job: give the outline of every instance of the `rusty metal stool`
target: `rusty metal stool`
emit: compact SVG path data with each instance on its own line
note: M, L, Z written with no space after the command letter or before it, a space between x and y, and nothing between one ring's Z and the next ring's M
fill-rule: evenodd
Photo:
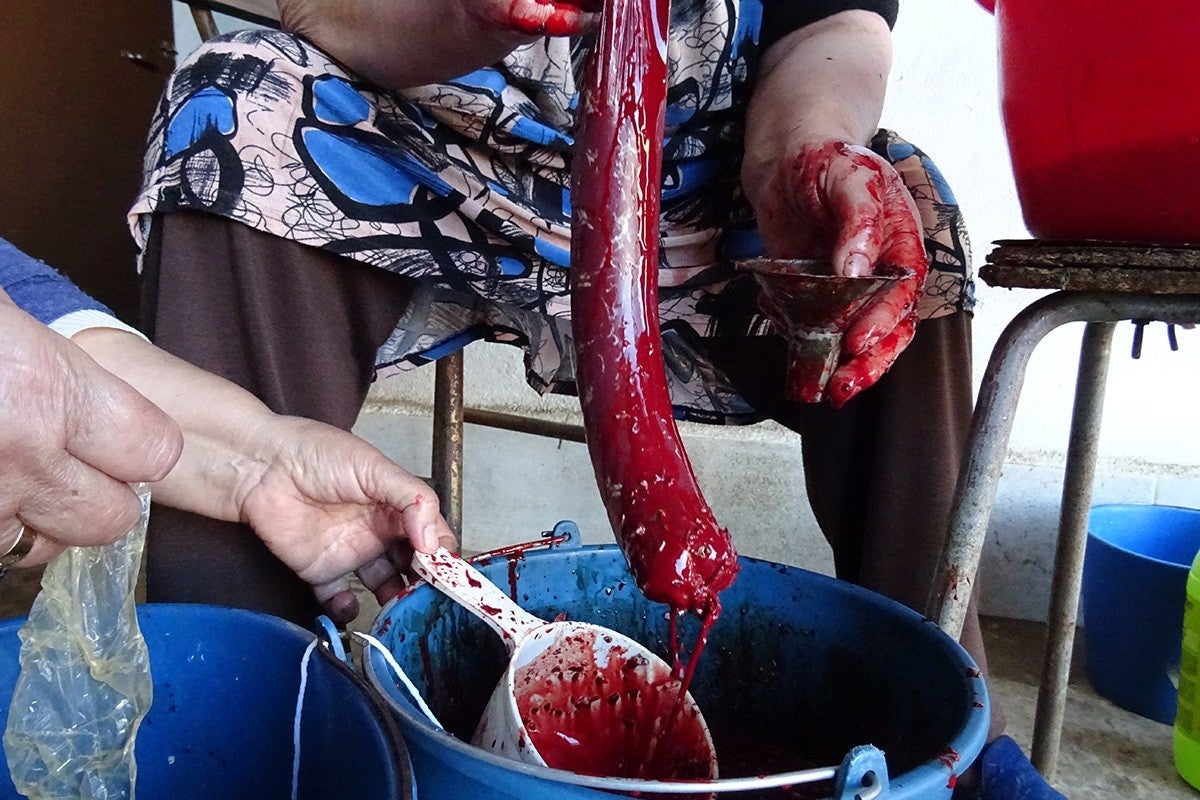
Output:
M957 638L961 633L1006 453L1027 364L1037 344L1053 329L1070 322L1085 321L1069 439L1044 660L1039 687L1032 752L1032 763L1050 780L1056 768L1074 636L1106 378L1113 331L1118 320L1159 321L1174 324L1200 323L1200 247L1137 246L1096 241L1066 242L1033 240L998 242L979 274L992 287L1059 289L1027 306L1005 329L993 349L979 393L949 521L947 539L927 612L946 632Z

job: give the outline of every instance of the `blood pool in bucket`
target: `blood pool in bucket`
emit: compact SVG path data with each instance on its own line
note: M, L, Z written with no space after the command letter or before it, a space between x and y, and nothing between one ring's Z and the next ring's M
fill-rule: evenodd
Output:
M549 766L584 774L666 780L712 779L715 775L711 741L695 702L679 703L680 681L672 676L664 661L648 659L640 647L633 650L601 629L581 631L561 640L557 648L546 651L513 672L517 708L532 743Z
M859 587L787 565L743 558L738 580L721 596L725 609L690 689L704 716L720 760L720 779L671 787L686 794L778 800L831 796L835 767L862 744L871 743L886 755L889 800L950 800L952 780L974 761L988 733L988 701L985 682L963 649L920 614ZM471 744L472 734L511 658L501 636L435 587L421 582L386 607L370 628L408 673L446 729L434 728L396 681L382 658L372 657L365 663L372 682L389 700L406 732L423 800L580 800L605 797L597 791L662 797L668 788L630 784L637 779L599 777L519 763ZM616 545L580 545L576 526L562 521L550 538L474 559L471 564L534 617L587 621L613 629L660 653L669 649L671 614L636 589L625 555ZM682 635L690 639L701 620L685 616ZM811 768L828 775L808 778L794 772Z

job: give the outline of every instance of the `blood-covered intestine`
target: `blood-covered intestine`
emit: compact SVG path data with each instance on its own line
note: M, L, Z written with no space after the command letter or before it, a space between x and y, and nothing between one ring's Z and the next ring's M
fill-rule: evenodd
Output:
M610 522L638 585L648 597L679 610L698 610L712 618L718 610L717 593L734 582L738 559L727 531L718 524L699 488L674 421L661 348L657 293L660 187L667 75L666 34L669 0L606 0L591 69L581 95L581 132L574 151L572 181L572 314L578 385L590 454Z

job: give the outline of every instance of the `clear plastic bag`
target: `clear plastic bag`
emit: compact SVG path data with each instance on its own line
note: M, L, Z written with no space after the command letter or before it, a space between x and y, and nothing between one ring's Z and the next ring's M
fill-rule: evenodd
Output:
M134 746L136 731L153 700L148 650L137 622L134 593L139 572L149 510L149 491L138 485L143 516L129 535L106 547L70 548L48 564L27 622L21 628L20 670L3 739L9 771L18 790L33 800L134 800L136 776Z

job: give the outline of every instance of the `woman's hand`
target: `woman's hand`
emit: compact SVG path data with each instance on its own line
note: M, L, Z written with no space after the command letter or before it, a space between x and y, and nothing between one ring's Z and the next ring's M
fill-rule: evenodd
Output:
M14 546L23 524L39 534L21 565L42 564L69 546L105 545L128 533L141 515L140 501L128 483L159 480L174 466L184 444L178 427L167 415L123 381L106 371L77 346L16 307L4 292L0 290L0 488L0 554Z
M758 194L756 207L759 229L771 258L830 258L835 274L846 276L904 275L881 293L856 316L842 340L842 359L826 387L832 404L839 406L880 378L912 339L916 323L915 307L923 288L928 266L915 204L896 171L881 157L867 148L842 141L805 142L792 157L780 160L767 188Z
M836 274L857 275L911 273L862 310L843 337L840 363L826 387L826 394L837 407L878 380L912 338L916 319L912 311L921 292L927 270L922 231L912 199L892 166L865 146L877 130L891 59L891 34L883 17L873 12L850 9L791 32L766 50L746 120L746 151L742 169L742 187L755 212L769 258L830 258Z
M277 556L313 587L332 619L343 624L355 619L359 607L345 577L354 570L382 604L404 588L400 575L413 548L429 553L441 545L457 551L456 539L441 516L436 495L425 482L397 466L364 440L332 426L296 417L275 417L265 425L258 438L270 444L270 453L241 489L240 516Z
M151 488L158 503L218 519L247 523L279 559L312 585L330 616L343 623L357 616L357 604L345 578L357 569L365 585L384 601L403 588L393 561L402 561L407 546L432 552L439 544L456 549L454 538L441 516L435 494L423 481L396 465L367 442L346 431L312 420L274 414L254 396L228 381L197 368L127 332L100 328L83 330L72 338L102 366L122 378L174 418L183 432L183 452L173 470Z

